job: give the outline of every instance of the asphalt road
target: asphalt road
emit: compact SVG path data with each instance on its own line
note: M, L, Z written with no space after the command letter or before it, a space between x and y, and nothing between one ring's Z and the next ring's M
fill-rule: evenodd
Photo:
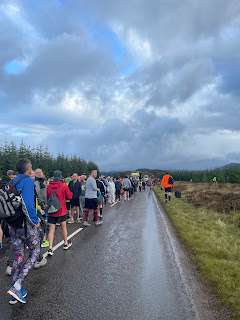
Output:
M37 270L32 270L24 283L24 290L28 290L27 305L19 304L12 306L8 304L9 298L6 293L10 285L10 278L4 274L6 258L2 253L0 257L0 319L16 319L20 320L35 319L64 319L115 320L122 319L144 320L148 319L177 320L199 319L196 312L193 299L190 299L186 287L185 281L179 269L179 262L174 251L165 222L161 216L152 195L142 192L134 195L134 199L127 202L121 202L112 207L109 206L103 210L104 222L101 226L97 227L93 224L80 232L72 238L73 246L65 252L61 247L56 250L53 256L48 258L47 265ZM77 229L80 225L68 225L69 234ZM55 244L61 240L60 231L58 229Z

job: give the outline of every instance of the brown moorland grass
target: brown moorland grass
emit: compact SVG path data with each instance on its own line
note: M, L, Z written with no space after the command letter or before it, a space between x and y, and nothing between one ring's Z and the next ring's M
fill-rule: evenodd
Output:
M205 207L221 213L233 213L240 210L240 184L227 184L201 183L179 182L175 182L175 190L179 190L182 191L182 198L193 204L197 208L201 207Z
M233 311L234 315L234 319L240 319L240 230L237 226L237 222L240 211L238 211L238 197L240 197L240 185L217 185L198 183L177 182L175 186L175 190L182 190L182 199L177 199L173 196L170 204L165 204L164 191L161 191L159 187L153 187L154 191L159 199L183 242L189 250L193 261L195 261L201 273L201 276L209 282L213 288L215 293L219 296L222 303ZM221 205L217 202L220 201Z

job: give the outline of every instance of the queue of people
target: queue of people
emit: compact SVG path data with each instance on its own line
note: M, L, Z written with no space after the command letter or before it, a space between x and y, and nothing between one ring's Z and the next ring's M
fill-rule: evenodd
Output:
M25 279L33 267L37 269L43 266L47 263L47 258L41 255L41 248L48 248L47 254L50 258L54 253L53 241L56 225L60 225L63 239L63 250L67 250L72 246L72 242L67 239L67 223L71 224L76 222L81 224L83 219L83 227L90 227L89 218L90 211L93 210L93 220L96 226L100 226L103 222L103 209L108 203L111 204L121 201L122 195L124 201L132 199L133 193L137 190L135 181L131 178L125 177L122 181L120 177L114 179L111 177L98 176L97 171L93 169L88 178L86 174L79 175L75 173L70 177L64 179L61 171L56 170L52 178L48 180L45 177L43 171L39 168L33 171L31 161L24 158L17 161L16 165L17 171L8 170L9 183L1 180L1 187L4 191L16 189L15 191L21 200L21 211L10 220L9 218L3 219L11 237L11 245L8 258L6 273L12 276L12 284L7 293L11 296L9 303L14 304L18 302L26 303L26 298L27 292L23 290L23 284ZM29 256L25 261L25 249L28 248ZM0 244L2 249L2 230L0 227Z

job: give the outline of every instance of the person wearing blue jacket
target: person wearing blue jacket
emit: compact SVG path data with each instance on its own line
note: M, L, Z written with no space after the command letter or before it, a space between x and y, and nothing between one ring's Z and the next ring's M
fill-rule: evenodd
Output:
M26 298L27 292L22 290L22 284L29 272L33 267L40 253L40 246L39 233L37 229L40 225L40 219L37 217L34 200L34 182L30 177L32 169L31 160L24 158L17 161L16 168L19 173L18 177L14 179L13 183L19 182L16 186L17 190L21 192L23 213L16 219L8 223L9 225L9 230L15 255L12 267L12 286L7 293L12 296L9 304L14 304L18 301L26 304ZM29 251L29 256L23 264L25 249L28 245Z

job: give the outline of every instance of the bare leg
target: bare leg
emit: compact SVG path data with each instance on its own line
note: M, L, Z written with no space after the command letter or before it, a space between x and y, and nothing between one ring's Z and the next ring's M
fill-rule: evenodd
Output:
M49 242L49 248L52 249L53 242L55 229L55 224L50 224L49 227L49 232L48 236Z
M71 207L71 212L70 217L73 221L74 219L74 213L75 207Z
M63 237L64 243L65 244L67 244L67 232L66 221L60 223Z

